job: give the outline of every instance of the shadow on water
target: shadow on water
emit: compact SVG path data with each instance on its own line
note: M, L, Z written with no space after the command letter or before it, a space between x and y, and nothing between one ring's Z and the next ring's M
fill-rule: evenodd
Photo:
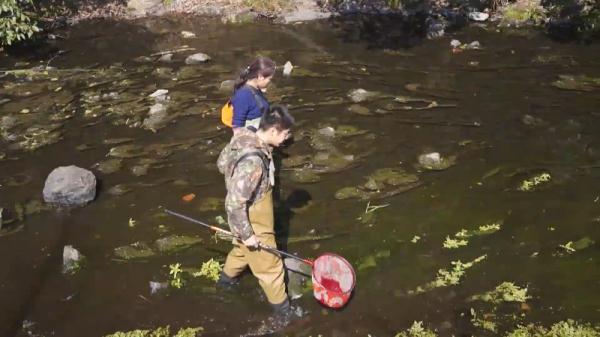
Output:
M96 19L82 22L78 24L79 29L58 29L53 32L57 39L40 39L21 44L17 44L7 49L8 58L1 61L0 66L10 69L13 65L6 61L17 61L39 62L49 66L66 67L71 66L64 59L77 59L77 66L82 67L111 64L144 55L149 55L153 52L158 34L151 31L151 27L144 26L133 21L113 21L105 19Z
M344 41L349 43L366 42L369 48L380 49L404 49L413 47L422 43L427 38L426 21L427 17L423 12L410 17L397 13L389 13L387 14L350 14L337 17L331 20L332 25L339 35Z

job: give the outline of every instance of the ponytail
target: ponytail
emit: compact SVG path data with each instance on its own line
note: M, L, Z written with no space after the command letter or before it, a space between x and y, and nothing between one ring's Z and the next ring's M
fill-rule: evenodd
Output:
M241 71L238 77L235 81L234 86L234 92L239 89L246 84L247 81L256 78L259 76L267 77L272 76L275 72L275 62L268 58L264 57L258 57L249 65Z

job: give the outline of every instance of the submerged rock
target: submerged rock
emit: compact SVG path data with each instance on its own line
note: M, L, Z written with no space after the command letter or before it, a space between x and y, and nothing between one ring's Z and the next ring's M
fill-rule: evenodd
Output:
M212 197L208 197L202 199L198 208L200 212L207 212L220 210L224 208L224 200L221 198Z
M407 173L403 169L389 168L385 168L377 170L370 175L366 177L366 181L363 185L342 188L335 193L335 199L344 199L359 198L363 200L369 200L389 197L412 189L421 185L419 179L416 175Z
M134 144L124 144L126 145L121 145L114 147L109 150L108 156L119 158L133 158L142 156L146 154L147 152L142 146Z
M294 67L290 61L287 61L284 65L282 72L284 76L290 76L292 71Z
M311 268L306 264L291 258L284 258L283 261L285 268L287 272L287 276L288 282L287 287L289 295L292 300L302 297L303 293L307 291L306 285L311 276Z
M118 247L114 249L114 253L118 258L126 260L151 257L157 254L145 243L141 242L136 242L129 245Z
M120 196L128 193L132 191L133 190L126 185L124 184L118 184L114 186L107 190L107 193L114 196Z
M369 115L373 115L370 110L366 107L356 104L354 104L348 107L348 111L349 111L355 114L367 116Z
M226 80L220 83L219 90L222 91L228 92L232 92L234 88L235 82L234 80Z
M96 179L93 173L87 170L72 165L57 168L52 171L46 180L43 192L45 202L65 206L79 206L84 205L93 200L96 194Z
M591 91L595 89L600 89L600 78L594 78L583 75L576 76L574 75L559 75L559 79L551 83L556 87L564 90L587 91Z
M122 168L122 159L116 158L114 159L110 159L100 162L93 166L97 168L97 170L104 174L110 174L114 173L118 171Z
M196 34L192 32L188 31L182 31L181 34L182 38L188 39L193 38L197 37L196 36Z
M423 154L418 157L418 162L420 167L429 170L444 170L452 166L456 163L456 156L443 157L437 152L433 152L431 153Z
M155 241L154 246L159 252L164 253L171 253L182 250L186 249L201 242L202 240L201 238L179 235L173 235L167 237L161 238Z
M160 103L156 103L151 107L147 118L144 119L142 124L144 128L155 132L160 129L166 126L169 122L170 118L167 112L167 107Z
M304 169L298 169L294 170L291 177L292 181L299 183L315 183L320 181L321 177L316 173L314 171L307 168L302 168Z
M66 245L63 249L63 273L74 273L82 268L83 260L84 262L84 257L78 250L74 248L70 245Z
M187 57L185 60L185 64L190 65L205 63L211 60L210 56L204 53L197 53Z
M365 90L366 89L358 88L360 89L355 89L351 90L348 94L348 96L352 102L357 103L363 102L368 100L379 95L378 93Z

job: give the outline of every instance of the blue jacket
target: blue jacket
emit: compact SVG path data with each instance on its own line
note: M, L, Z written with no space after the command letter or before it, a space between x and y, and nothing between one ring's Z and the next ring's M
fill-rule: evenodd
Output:
M232 127L244 127L247 120L250 120L261 117L264 111L268 111L270 106L269 103L260 90L255 89L247 85L245 85L234 92L231 102L233 106L233 114ZM257 101L257 100L261 100L262 108Z

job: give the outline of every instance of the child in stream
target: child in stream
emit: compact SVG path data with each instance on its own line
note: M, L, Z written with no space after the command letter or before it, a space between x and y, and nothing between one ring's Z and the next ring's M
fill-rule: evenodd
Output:
M263 94L263 92L269 84L275 72L276 67L274 61L265 57L258 57L240 73L239 77L235 80L233 96L230 101L233 107L232 127L235 135L241 128L250 126L258 129L260 120L263 114L270 109L270 104Z

